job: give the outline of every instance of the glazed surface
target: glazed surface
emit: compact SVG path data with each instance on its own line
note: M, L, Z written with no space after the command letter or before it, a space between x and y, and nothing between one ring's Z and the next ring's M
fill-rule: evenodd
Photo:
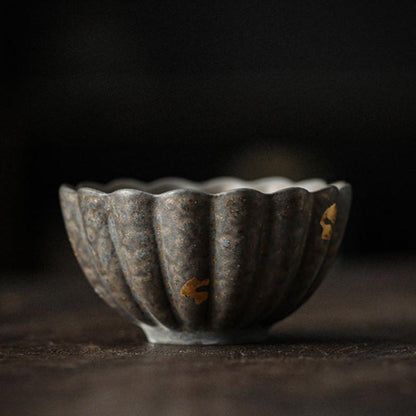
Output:
M316 289L333 261L342 239L348 216L351 199L351 187L343 182L328 185L322 180L313 180L297 183L281 178L268 178L251 182L245 182L232 178L221 178L202 183L196 183L174 178L167 178L148 184L130 180L118 180L107 185L83 184L75 188L64 185L60 191L62 208L69 237L80 264L93 287L106 302L144 328L157 327L156 333L182 332L241 330L251 331L268 327L297 309Z

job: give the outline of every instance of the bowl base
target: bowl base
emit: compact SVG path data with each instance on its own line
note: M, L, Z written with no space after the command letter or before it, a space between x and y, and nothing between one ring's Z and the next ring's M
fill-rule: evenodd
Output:
M184 345L214 345L237 344L257 343L265 340L269 337L269 333L267 329L263 329L249 330L245 329L237 330L213 331L197 331L191 332L170 330L163 327L156 327L145 325L141 325L142 328L147 338L150 343Z

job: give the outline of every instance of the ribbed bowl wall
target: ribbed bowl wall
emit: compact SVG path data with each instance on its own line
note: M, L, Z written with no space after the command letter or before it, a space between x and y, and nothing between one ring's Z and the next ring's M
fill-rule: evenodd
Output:
M347 184L325 185L314 191L309 191L297 184L279 183L283 189L268 193L246 188L273 189L273 181L265 179L262 187L250 182L247 187L209 194L207 190L232 188L236 184L224 180L201 185L188 182L186 188L164 192L170 185L160 181L152 186L130 181L110 184L105 193L102 186L81 186L76 189L64 184L60 189L61 204L67 232L78 261L91 285L102 299L138 325L162 326L176 331L219 330L253 328L265 328L288 315L304 303L319 285L338 251L347 221L351 199L351 187Z

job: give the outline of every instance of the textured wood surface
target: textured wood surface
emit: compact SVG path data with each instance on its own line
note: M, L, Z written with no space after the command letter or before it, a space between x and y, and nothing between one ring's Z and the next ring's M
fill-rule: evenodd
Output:
M101 302L72 263L60 276L46 273L42 276L26 276L24 283L17 275L13 284L8 278L0 289L1 330L0 335L0 415L9 415L251 415L416 415L416 263L407 260L399 261L392 258L381 261L340 262L309 302L293 315L275 326L274 338L265 344L215 347L186 347L151 345L146 343L140 331Z

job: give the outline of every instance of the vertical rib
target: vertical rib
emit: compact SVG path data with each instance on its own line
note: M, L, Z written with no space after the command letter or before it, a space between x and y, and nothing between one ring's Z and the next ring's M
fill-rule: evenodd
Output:
M287 316L308 300L310 297L319 286L324 278L327 272L333 264L340 247L348 220L352 196L352 190L350 185L347 185L340 189L337 201L337 218L333 228L333 232L325 258L312 284L305 294L292 309L287 311Z
M185 190L178 192L165 194L158 197L154 218L157 240L159 248L159 257L168 297L174 311L184 328L193 329L204 328L206 324L208 299L210 295L210 272L209 268L210 254L209 236L210 232L210 207L211 197L206 194Z
M310 221L313 198L311 194L302 188L290 188L270 196L269 220L268 227L270 233L266 252L263 261L263 273L259 278L262 286L258 290L259 295L253 309L253 318L250 322L257 320L261 321L272 312L294 278L301 262Z
M323 237L323 230L321 224L323 213L332 205L336 202L339 192L336 187L332 186L313 193L313 202L312 215L302 259L299 269L284 293L281 298L277 301L275 309L268 320L271 323L282 318L290 311L294 309L305 295L312 285L325 259L331 241Z
M212 293L210 307L210 316L211 324L214 329L224 329L234 327L239 323L239 317L243 313L245 305L252 300L252 290L256 276L257 257L261 247L263 221L267 208L267 196L256 191L243 189L217 195L213 201L215 205L213 224L214 253L215 261L212 272Z
M60 199L65 225L71 245L78 262L82 269L88 281L91 285L96 293L107 303L114 308L118 308L112 298L106 291L100 279L97 271L92 259L88 242L82 222L81 214L79 208L78 196L77 191L64 185L60 189Z
M110 233L113 241L128 284L135 299L142 309L155 320L169 328L174 328L178 326L166 297L160 268L153 224L153 212L155 199L152 195L138 191L118 191L110 195L111 216L110 227Z
M147 323L152 324L151 320L143 314L134 300L126 283L109 233L107 207L108 198L106 194L84 188L78 191L80 207L84 227L91 253L100 276L101 283L111 295L115 303L127 314Z

